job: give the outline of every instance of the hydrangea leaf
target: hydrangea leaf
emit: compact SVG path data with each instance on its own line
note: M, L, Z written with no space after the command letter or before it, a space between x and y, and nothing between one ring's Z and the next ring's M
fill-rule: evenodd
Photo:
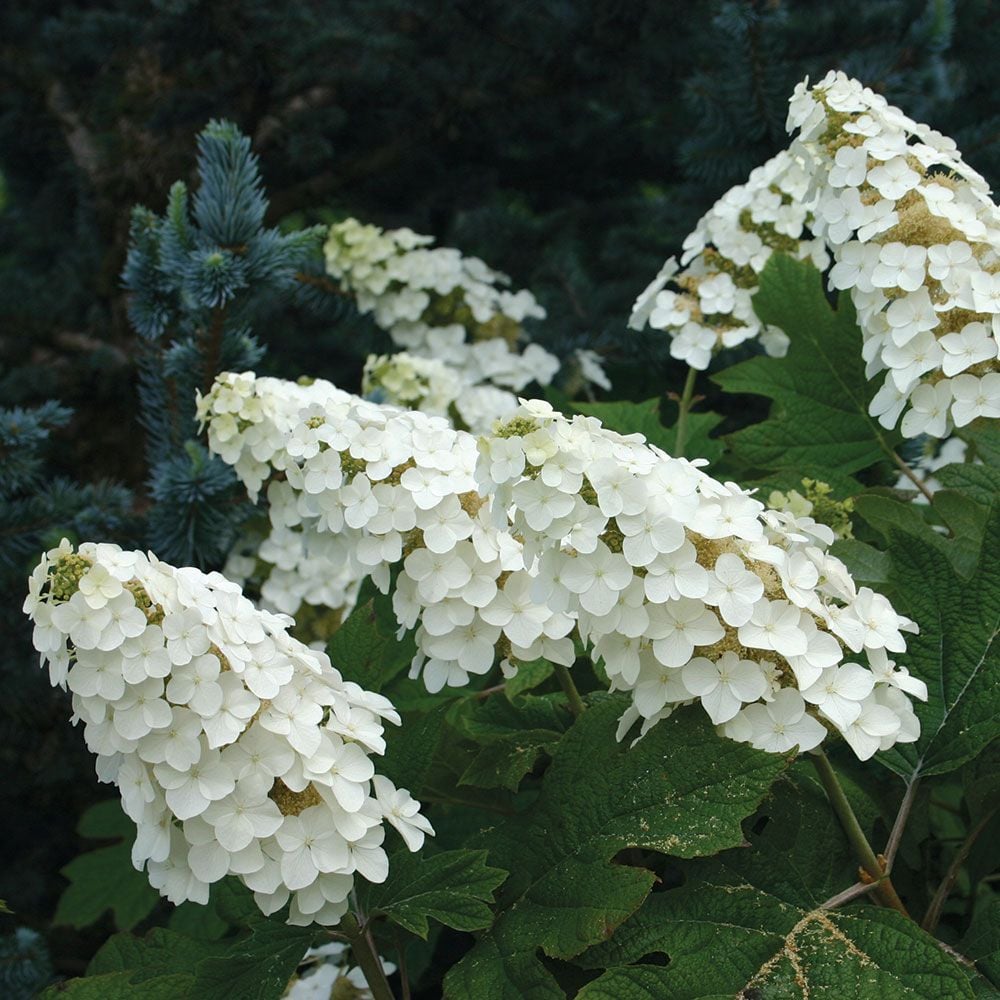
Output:
M484 743L530 730L546 731L552 737L558 738L566 729L572 718L565 707L565 701L562 695L546 695L540 696L526 695L512 699L492 698L482 701L467 699L454 708L451 713L451 719L460 731L477 742Z
M974 757L1000 734L1000 578L995 557L1000 548L1000 496L991 507L976 566L967 579L959 576L940 547L912 533L906 523L888 530L892 562L888 591L897 610L918 622L920 634L908 637L907 652L897 658L928 685L930 697L928 703L913 702L922 727L920 737L916 743L900 744L879 757L885 764L910 781L920 775L947 773Z
M858 585L867 585L879 591L888 580L891 563L889 554L867 543L854 539L842 539L836 541L830 548L830 553L843 561Z
M763 270L753 304L760 319L785 331L791 342L785 358L758 356L711 376L727 392L766 396L773 401L768 419L729 435L728 442L736 456L753 469L828 469L845 475L860 471L891 455L900 435L882 428L867 410L878 384L865 378L861 336L849 296L841 296L835 310L827 302L820 273L812 264L775 253Z
M542 752L552 753L571 718L560 695L538 697L529 695L510 699L491 698L481 704L468 699L458 707L465 710L454 712L456 725L481 747L460 776L459 784L487 788L504 787L514 792L524 776L535 764Z
M931 505L902 502L897 496L873 491L855 499L855 510L888 541L892 529L900 529L923 540L948 558L961 577L967 578L975 571L991 506L1000 493L1000 470L982 466L951 466L941 469L940 482L945 486L935 491Z
M912 921L893 911L864 906L842 911L800 911L753 887L700 883L661 895L661 946L671 955L669 967L642 965L610 970L577 993L580 1000L702 1000L709 996L754 997L758 1000L806 1000L819 995L857 1000L971 1000L975 995L963 969Z
M444 852L429 856L401 851L391 856L388 879L380 884L365 883L359 888L368 916L384 915L407 930L426 939L429 932L429 918L458 930L470 931L489 926L492 920L493 893L507 876L507 871L487 865L487 851L464 849Z
M79 855L60 871L71 882L60 898L52 923L80 928L94 924L106 910L111 910L117 930L130 930L149 915L157 904L160 895L150 886L145 873L136 871L131 861L130 843L135 833L135 826L124 813L118 799L109 799L89 807L81 816L76 829L81 836L96 840L115 840L119 842Z
M396 623L386 598L376 593L365 600L364 595L347 618L328 641L327 650L333 664L346 679L355 681L368 690L379 692L391 680L408 667L415 650L412 637L408 635L401 641L396 639Z
M219 941L201 941L158 927L141 939L127 934L114 935L96 954L85 977L64 985L70 995L85 1000L115 1000L138 997L165 1000L183 997L187 1000L279 1000L307 948L312 945L316 936L315 928L292 927L277 920L260 918L247 936Z
M935 471L933 475L945 488L962 493L981 505L990 505L1000 490L1000 466L965 463L958 463L945 466Z
M623 434L642 433L649 443L655 445L671 455L675 455L676 435L676 426L665 426L661 419L659 397L640 402L620 401L601 403L571 403L575 411L599 418L605 427ZM724 446L721 440L710 436L711 432L722 422L723 416L715 413L690 412L688 416L684 450L686 455L715 461L721 456ZM675 404L670 403L671 408L676 408Z
M209 903L205 905L193 902L186 902L174 908L169 919L169 929L202 940L217 940L236 928L245 928L264 918L253 898L252 892L234 876L227 876L211 886Z
M558 740L558 735L544 730L527 730L521 733L504 736L483 746L463 772L459 780L459 785L469 785L481 788L505 788L511 791L516 791L522 779L534 766L543 752L551 753Z
M255 922L249 934L228 946L225 952L204 959L197 965L191 991L185 995L191 1000L277 1000L282 997L290 979L307 949L312 946L317 935L316 927L296 927L285 924L278 918Z
M424 790L429 773L448 730L446 716L450 705L441 704L427 712L407 714L405 724L399 727L387 725L385 735L387 747L386 752L378 767L378 771L390 779L399 787L406 787L414 797L420 797Z
M755 815L745 823L747 844L709 859L690 862L685 872L693 882L766 888L769 897L804 912L819 908L823 902L857 880L857 865L838 823L832 821L831 808L810 764L800 760L776 784ZM592 947L576 959L576 964L588 969L600 969L629 965L655 953L662 953L663 913L674 911L673 892L656 893L606 941Z
M77 832L82 836L93 840L110 839L131 839L135 834L135 825L124 812L118 797L91 805L81 816L77 825Z
M640 997L661 1000L702 1000L710 996L756 996L760 1000L787 1000L820 996L860 998L864 1000L971 997L962 969L913 923L893 912L864 905L845 911L826 911L824 902L856 881L857 865L819 785L806 764L800 763L779 783L748 826L749 849L737 849L686 866L687 882L682 887L653 895L606 943L592 948L577 960L585 968L609 970L579 993L580 1000Z
M190 997L194 977L189 973L175 973L143 981L139 987L133 980L134 973L126 971L75 979L53 985L42 994L40 1000L60 1000L65 997L74 1000L135 1000L140 997L144 1000L176 1000L180 997Z
M995 419L980 417L964 428L958 434L975 448L975 454L985 462L994 467L1000 466L1000 425Z
M91 960L87 968L88 977L118 972L131 972L135 983L144 982L148 979L185 970L193 970L199 961L226 950L226 945L218 941L203 941L165 928L155 928L143 937L122 933L114 935L105 942Z
M564 995L535 956L539 947L550 957L568 959L606 938L643 903L656 878L646 869L611 863L613 857L626 848L637 847L685 858L708 855L743 842L740 820L752 812L789 760L719 738L701 712L683 710L661 723L633 747L615 741L616 721L628 703L624 697L597 696L559 743L534 807L483 837L492 862L511 871L494 926L446 977L446 997L494 1000L518 997L556 998Z
M115 927L120 930L130 930L151 913L159 900L159 894L151 887L145 874L135 870L131 861L129 844L123 842L81 854L60 871L71 882L60 898L53 921L57 925L67 925L77 928L86 927L96 922L107 909L112 911Z
M505 683L504 692L508 699L512 699L519 695L536 687L541 684L553 674L554 668L553 664L545 659L538 659L533 661L519 664L516 674Z
M974 961L980 972L996 986L1000 986L1000 897L993 895L988 896L984 895L977 906L969 930L960 945L960 952Z

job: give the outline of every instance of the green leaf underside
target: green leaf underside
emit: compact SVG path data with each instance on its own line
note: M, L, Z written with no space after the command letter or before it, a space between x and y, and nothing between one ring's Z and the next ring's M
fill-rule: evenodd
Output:
M911 744L900 744L878 758L909 781L919 776L947 773L969 760L1000 735L1000 578L996 571L996 560L1000 547L1000 499L990 510L977 563L968 580L958 576L939 546L913 534L907 525L888 529L892 561L889 588L896 609L917 621L921 633L907 637L907 653L897 658L929 685L928 703L913 702L922 727L919 740Z
M507 872L487 865L487 850L453 850L427 857L402 851L391 856L388 879L379 885L365 884L361 891L365 900L365 909L371 915L382 913L410 932L426 938L429 931L428 917L461 931L472 931L488 926L492 919L491 905L494 892L507 876Z
M609 936L645 899L655 880L650 870L611 862L625 848L636 847L687 858L711 854L742 842L741 820L753 811L775 778L786 768L788 759L719 739L701 712L681 711L658 725L633 748L615 742L615 727L627 699L599 695L558 744L537 802L527 814L512 819L484 837L491 862L510 871L496 923L445 979L446 996L454 998L562 997L562 992L535 956L539 948L552 957L568 959Z
M781 328L791 340L786 358L756 357L711 376L726 392L768 396L773 402L769 419L731 434L727 439L737 457L752 467L766 469L829 469L845 475L860 471L891 455L900 435L884 429L868 413L868 404L879 386L865 377L860 334L849 297L841 295L836 311L830 307L824 294L820 272L812 265L776 253L765 266L753 304L761 321Z

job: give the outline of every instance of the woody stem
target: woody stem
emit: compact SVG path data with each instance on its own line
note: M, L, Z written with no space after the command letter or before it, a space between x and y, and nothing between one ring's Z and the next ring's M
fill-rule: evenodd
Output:
M892 883L870 845L828 758L820 749L810 755L828 799L861 866L871 880L878 884L873 893L883 905L895 909L905 916L909 916Z

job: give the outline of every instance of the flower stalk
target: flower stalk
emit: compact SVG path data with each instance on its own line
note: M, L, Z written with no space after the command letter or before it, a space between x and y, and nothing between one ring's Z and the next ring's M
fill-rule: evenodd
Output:
M908 917L909 913L897 894L890 878L868 841L829 759L821 749L813 752L811 758L830 803L863 870L871 881L878 884L873 893L883 905L894 909Z
M339 929L348 940L354 958L364 975L374 1000L395 1000L377 953L372 946L371 940L364 930L353 912L347 912L340 921Z
M560 664L554 664L554 673L567 697L568 705L570 710L574 716L579 717L585 709L584 703L567 668Z
M675 433L674 457L684 457L684 450L687 438L688 415L692 404L697 371L694 367L689 367L682 393L678 402L678 416Z

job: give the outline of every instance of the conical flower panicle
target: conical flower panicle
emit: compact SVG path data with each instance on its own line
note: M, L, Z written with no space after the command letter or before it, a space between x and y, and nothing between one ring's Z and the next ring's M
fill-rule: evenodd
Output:
M433 692L491 670L498 659L506 672L539 657L570 666L578 639L602 663L613 689L629 691L633 699L620 734L641 718L643 732L680 704L698 700L724 734L776 752L817 747L830 729L839 730L863 759L896 742L916 739L919 727L906 693L925 698L925 687L888 657L905 651L903 632L915 629L883 596L856 586L842 563L827 551L834 532L809 518L771 510L733 483L719 483L701 469L705 462L671 458L638 435L621 436L588 416L564 417L542 402L523 402L515 415L478 439L423 413L394 410L314 382L304 403L301 387L245 373L222 375L200 406L211 444L255 492L267 477L271 522L342 540L356 566L388 591L391 568L398 567L392 599L399 626L414 630L417 649L411 671ZM225 441L217 441L215 420L221 398ZM245 402L236 410L234 390Z
M851 292L864 338L864 353L869 378L888 372L870 410L887 427L899 426L907 438L924 433L941 438L981 416L1000 417L1000 214L984 178L964 161L954 142L928 126L912 120L878 94L842 73L832 72L812 88L801 82L791 100L787 126L797 133L792 149L806 161L814 193L814 228L834 254L830 285Z
M411 850L418 850L431 827L407 792L376 773L371 755L384 752L383 721L400 722L389 700L344 680L324 653L310 649L286 633L291 619L256 609L236 586L217 573L173 567L152 557L108 544L83 543L76 551L66 542L46 554L31 575L25 609L34 623L34 641L54 683L72 691L74 722L82 722L87 746L96 755L99 778L118 785L124 810L138 826L131 860L169 900L207 902L210 884L233 874L254 891L256 902L268 915L290 902L289 923L336 924L343 914L356 874L376 883L387 877L384 820L396 826Z
M785 252L799 259L810 259L822 270L830 263L823 240L811 237L813 219L808 176L801 157L784 150L753 171L745 183L732 188L715 203L685 240L680 263L672 256L634 304L628 326L637 331L648 327L666 332L671 338L670 355L698 370L706 370L715 353L758 337L768 355L783 356L789 341L780 329L763 325L754 313L751 301L763 269L774 252Z

